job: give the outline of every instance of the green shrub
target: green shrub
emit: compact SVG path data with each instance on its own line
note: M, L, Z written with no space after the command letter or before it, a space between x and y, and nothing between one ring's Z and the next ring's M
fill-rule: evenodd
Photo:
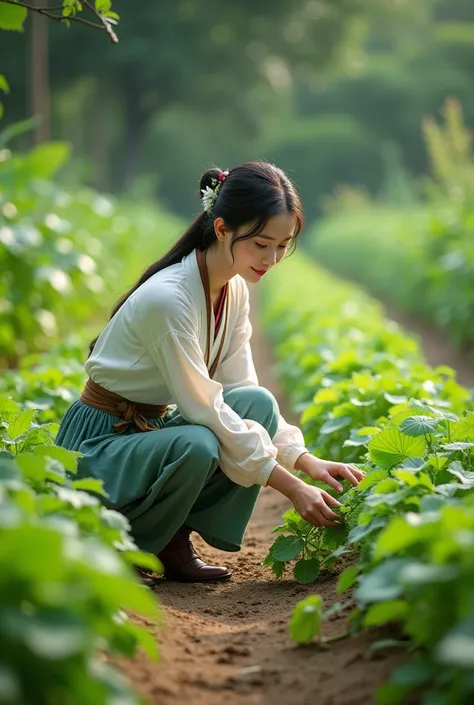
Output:
M263 314L270 333L277 344L279 372L293 400L303 412L301 422L309 449L323 458L359 464L368 474L355 489L345 483L340 510L341 526L329 529L312 526L290 508L274 531L279 534L264 562L279 578L291 564L295 580L313 583L322 568L333 570L342 556L353 561L339 576L338 593L354 587L354 598L323 614L321 598L297 605L290 624L291 637L298 642L307 642L320 634L324 617L356 601L350 620L351 630L397 622L405 640L399 643L416 651L416 657L395 671L391 682L380 690L377 701L382 705L402 702L413 688L423 687L427 694L422 702L461 705L474 697L472 646L474 642L474 559L474 406L470 393L456 383L454 371L447 367L429 368L422 359L417 344L384 318L378 305L355 288L341 282L297 256L284 262L284 275L264 282Z

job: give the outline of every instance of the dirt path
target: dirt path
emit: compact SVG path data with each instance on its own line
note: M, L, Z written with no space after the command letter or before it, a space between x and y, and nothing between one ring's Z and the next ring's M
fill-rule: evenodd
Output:
M383 657L368 659L368 647L375 635L362 634L336 643L326 652L314 645L296 648L289 639L287 626L291 612L298 601L316 592L323 596L326 609L338 599L335 590L336 579L331 576L322 577L314 586L302 586L289 579L276 580L261 564L273 539L271 532L289 505L283 497L271 489L263 489L248 529L243 550L239 553L228 554L212 549L193 533L193 542L203 558L230 566L234 577L228 584L212 585L164 583L157 588L157 595L165 613L166 627L162 630L147 622L160 644L161 660L157 666L141 656L132 663L125 664L123 669L139 691L154 705L221 705L224 698L229 705L337 705L367 705L374 702L376 688L386 681L392 668L400 659L399 653L385 653ZM287 420L296 422L271 374L272 352L258 325L255 295L253 291L253 352L261 383L273 391ZM327 634L338 634L346 629L346 617L340 615L328 624Z

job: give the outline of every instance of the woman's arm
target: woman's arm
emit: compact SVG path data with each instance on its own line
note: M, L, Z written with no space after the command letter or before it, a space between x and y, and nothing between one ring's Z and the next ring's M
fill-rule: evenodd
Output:
M258 386L259 382L254 363L250 343L252 328L249 316L249 296L247 286L241 281L242 288L240 292L239 315L233 328L230 342L225 354L218 366L214 379L222 384L224 391L247 386ZM273 444L277 449L277 460L279 464L291 470L295 469L295 462L300 455L306 451L303 434L298 427L288 424L280 413L278 427L276 433L272 440Z

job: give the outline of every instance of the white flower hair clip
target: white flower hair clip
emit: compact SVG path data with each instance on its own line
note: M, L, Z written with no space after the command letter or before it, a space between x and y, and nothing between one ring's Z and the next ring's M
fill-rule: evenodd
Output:
M218 178L214 178L211 182L211 186L206 186L206 189L201 189L202 197L202 203L204 211L209 211L213 206L223 182L230 172L227 170L220 173Z

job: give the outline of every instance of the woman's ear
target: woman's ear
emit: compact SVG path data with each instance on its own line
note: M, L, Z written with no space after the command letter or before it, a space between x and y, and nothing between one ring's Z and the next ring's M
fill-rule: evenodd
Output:
M222 243L224 243L227 230L226 229L224 221L221 217L215 219L214 224L214 229L217 239Z

